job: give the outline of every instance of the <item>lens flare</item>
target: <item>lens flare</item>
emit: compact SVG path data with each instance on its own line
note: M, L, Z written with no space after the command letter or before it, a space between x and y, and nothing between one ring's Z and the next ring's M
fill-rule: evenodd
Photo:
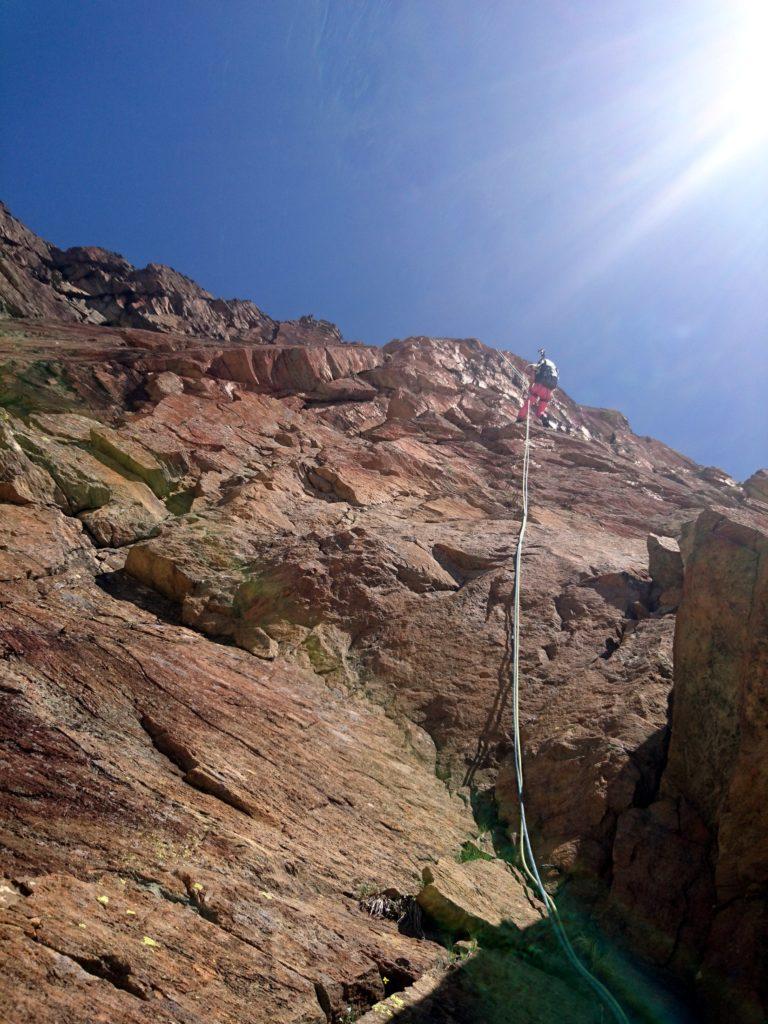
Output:
M768 0L722 0L697 17L695 3L686 14L668 20L664 55L630 94L616 98L616 106L640 114L650 137L656 124L656 143L624 161L602 203L582 214L584 238L589 244L562 279L557 293L547 296L548 309L565 306L669 220L712 183L738 170L742 180L768 179ZM668 111L678 101L688 114L685 120L668 118ZM632 119L628 112L625 145L632 151ZM653 30L664 38L661 24Z
M734 4L733 31L725 46L722 63L723 81L719 110L720 120L724 134L723 145L732 157L765 144L768 139L768 0L742 0Z

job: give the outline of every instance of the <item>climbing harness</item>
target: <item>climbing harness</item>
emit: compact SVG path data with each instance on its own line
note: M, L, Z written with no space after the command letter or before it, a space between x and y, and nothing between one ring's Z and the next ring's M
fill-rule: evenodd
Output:
M537 867L527 826L524 798L522 746L520 734L519 697L519 652L521 569L523 548L528 516L528 482L530 463L530 408L525 418L525 440L522 477L523 504L521 524L515 554L515 576L514 580L512 640L513 646L512 669L512 690L515 769L520 816L520 852L522 867L528 878L538 891L545 906L548 918L567 959L609 1009L619 1024L629 1024L629 1020L616 999L580 960L568 937L554 901L547 891L542 881Z

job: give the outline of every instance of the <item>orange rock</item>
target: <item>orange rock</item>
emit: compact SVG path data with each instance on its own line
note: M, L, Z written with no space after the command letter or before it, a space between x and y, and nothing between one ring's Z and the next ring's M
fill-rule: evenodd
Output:
M334 326L311 319L279 325L249 303L219 301L167 267L136 269L102 249L55 251L2 212L6 259L0 288L11 311L60 317L0 324L4 414L0 447L0 724L7 760L0 867L14 896L0 908L6 1014L19 1021L110 1021L339 1021L433 970L438 980L424 997L476 1019L494 1019L439 971L443 948L370 916L357 903L363 890L418 895L424 864L464 915L499 930L510 873L497 862L457 863L466 841L481 828L508 844L518 833L509 698L511 600L520 516L522 435L513 422L524 385L521 359L471 340L408 338L382 348L343 344ZM553 888L564 876L597 916L612 889L614 925L641 950L701 980L711 1014L732 999L756 1013L765 875L764 513L759 480L743 488L649 438L636 437L620 412L580 407L559 390L551 406L556 429L532 428L530 523L522 570L521 700L527 809L537 855ZM529 993L559 987L577 1020L595 1024L595 1011L552 974L505 951L479 950L472 966L534 1023L544 1012ZM679 560L668 541L681 534L685 577L674 646Z

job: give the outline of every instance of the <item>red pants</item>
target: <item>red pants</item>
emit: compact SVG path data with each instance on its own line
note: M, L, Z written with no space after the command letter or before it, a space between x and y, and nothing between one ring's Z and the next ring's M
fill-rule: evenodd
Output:
M541 417L546 410L552 395L552 391L541 384L534 382L530 387L529 392L517 417L518 421L524 420L528 414L529 405L533 402L533 410L534 415Z

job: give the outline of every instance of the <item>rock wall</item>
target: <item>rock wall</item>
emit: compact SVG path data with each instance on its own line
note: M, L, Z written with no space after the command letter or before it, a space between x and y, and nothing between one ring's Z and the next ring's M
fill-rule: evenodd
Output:
M685 576L675 635L673 705L669 752L657 799L646 808L632 810L619 817L612 888L623 922L634 940L658 960L696 975L706 1019L723 1022L735 1019L757 1023L768 1016L768 990L764 956L768 934L765 893L768 876L768 701L768 532L746 513L705 511L683 533Z
M86 1003L110 1020L348 1021L414 985L434 1019L498 1020L514 990L522 1021L548 1020L538 992L555 992L577 1021L600 1021L599 1009L543 950L536 902L507 862L517 814L510 762L509 626L520 503L522 433L514 421L524 388L524 360L471 339L407 338L379 348L344 344L334 326L309 318L260 330L253 308L226 313L167 267L139 273L102 249L58 253L13 221L5 233L17 282L6 308L34 316L0 323L0 615L4 749L0 940L16 959L8 991L17 1021L74 1019ZM616 928L647 958L738 997L747 1022L763 982L748 946L762 934L765 857L757 823L764 784L764 568L760 474L743 486L649 438L637 437L619 412L580 407L560 390L552 405L552 428L532 427L531 525L523 570L522 706L529 819L549 884L586 897L597 914L610 887ZM488 945L446 989L444 942L465 932ZM90 322L94 296L116 295L139 276L119 328ZM430 920L404 934L393 909L418 905ZM633 1010L648 1020L651 1005L634 985ZM66 278L90 299L61 290Z

